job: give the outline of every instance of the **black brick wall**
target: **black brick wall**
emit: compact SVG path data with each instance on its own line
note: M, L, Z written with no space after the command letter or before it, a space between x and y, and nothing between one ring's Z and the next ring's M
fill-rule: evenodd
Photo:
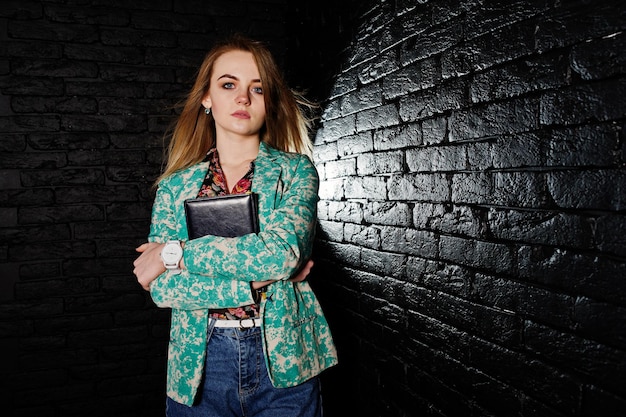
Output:
M623 130L626 117L626 7L622 1L425 1L373 1L353 16L350 40L339 54L316 140L316 162L322 177L317 274L316 284L339 345L341 364L326 375L327 402L355 407L350 416L619 416L626 410L626 146Z
M209 1L160 0L142 1L7 1L0 6L0 295L0 411L1 416L164 416L165 360L170 311L157 309L133 278L134 247L146 239L153 196L151 184L162 168L163 133L173 116L172 107L189 89L195 70L216 38L236 30L269 42L282 62L286 49L285 0Z
M162 167L163 131L173 116L171 106L186 92L196 67L216 36L236 30L270 41L291 82L325 104L316 139L316 160L322 179L319 235L313 279L337 340L342 364L323 375L327 416L618 416L626 406L626 282L625 101L624 7L621 1L375 1L285 0L9 1L0 8L0 363L2 415L31 416L162 416L169 312L156 309L131 276L134 247L146 237L152 198L151 183Z

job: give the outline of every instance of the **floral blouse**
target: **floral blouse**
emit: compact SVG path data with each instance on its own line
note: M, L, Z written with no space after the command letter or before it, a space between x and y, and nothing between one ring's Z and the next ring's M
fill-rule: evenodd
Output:
M216 148L212 148L207 154L205 161L209 161L209 168L200 190L197 196L199 198L221 196L231 194L239 194L251 192L252 181L254 174L254 161L250 162L250 167L246 174L236 183L229 193L225 177L219 161L219 156ZM254 317L259 317L259 304L252 304L241 307L221 309L219 310L210 310L210 317L217 319L244 319Z

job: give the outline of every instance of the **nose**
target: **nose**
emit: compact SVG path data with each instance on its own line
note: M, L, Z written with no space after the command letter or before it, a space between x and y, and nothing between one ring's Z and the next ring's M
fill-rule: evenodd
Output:
M237 95L236 99L236 103L239 104L245 104L243 105L249 104L250 100L250 98L247 91L244 91Z

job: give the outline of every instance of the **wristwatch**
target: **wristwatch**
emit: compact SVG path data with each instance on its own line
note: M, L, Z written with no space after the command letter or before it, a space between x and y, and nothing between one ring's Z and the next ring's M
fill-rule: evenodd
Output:
M166 269L175 272L180 272L179 263L182 258L183 254L183 250L180 241L176 240L171 240L173 241L168 241L162 249L161 254L161 258Z

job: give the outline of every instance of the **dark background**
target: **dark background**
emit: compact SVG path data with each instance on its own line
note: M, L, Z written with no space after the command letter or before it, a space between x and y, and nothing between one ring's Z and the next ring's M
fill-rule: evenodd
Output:
M325 309L339 349L340 365L322 375L327 416L620 416L626 408L626 148L623 129L626 118L626 8L622 1L484 0L290 1L76 0L8 1L0 7L0 340L1 415L13 416L163 416L169 311L157 309L132 276L134 249L147 235L153 194L152 183L162 168L163 133L175 114L172 106L184 96L203 57L216 38L238 31L268 42L293 87L305 90L322 105L315 133L315 160L321 177L320 224L312 282Z

